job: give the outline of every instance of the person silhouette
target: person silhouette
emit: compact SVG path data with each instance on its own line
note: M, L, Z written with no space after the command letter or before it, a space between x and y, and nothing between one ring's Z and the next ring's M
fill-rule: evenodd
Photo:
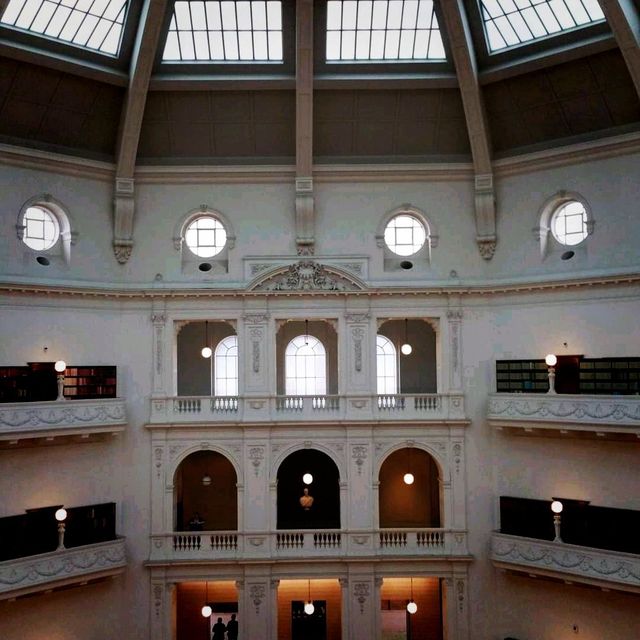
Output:
M225 633L226 627L222 621L222 617L218 617L217 621L214 625L212 629L212 640L224 640Z
M238 636L238 623L236 619L236 614L231 614L231 618L227 624L227 640L237 640Z

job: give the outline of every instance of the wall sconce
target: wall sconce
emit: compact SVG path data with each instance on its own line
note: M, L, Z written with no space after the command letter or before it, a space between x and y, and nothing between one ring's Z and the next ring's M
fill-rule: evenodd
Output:
M305 603L304 608L304 613L307 615L311 615L314 613L315 609L314 605L311 599L310 588L310 580L308 580L308 601Z
M556 355L552 354L548 354L545 358L545 362L548 368L548 373L549 387L548 394L555 394L555 367L557 363L557 359Z
M416 613L418 608L413 598L413 588L412 577L411 579L411 598L406 607L408 613L412 615Z
M65 378L66 362L62 360L55 361L54 368L57 373L57 401L65 401L64 392L64 384Z
M305 485L309 485L313 482L313 478L312 474L307 472L307 473L304 474L302 478L303 482Z
M412 352L412 347L408 340L408 320L409 319L405 318L405 329L404 342L401 346L401 353L404 355L410 355Z
M59 551L65 549L64 543L65 527L65 521L67 517L67 511L63 508L59 508L55 513L55 518L58 522L58 545L57 550Z
M208 603L208 581L206 581L206 588L205 605L201 608L201 613L204 618L209 618L212 614L213 612L211 607Z
M202 348L201 353L202 357L206 359L211 358L212 354L212 350L209 346L208 333L208 321L205 321L205 346Z
M563 542L560 535L561 531L561 515L560 515L563 510L563 505L561 501L554 499L551 504L551 509L554 514L553 518L555 534L554 542Z

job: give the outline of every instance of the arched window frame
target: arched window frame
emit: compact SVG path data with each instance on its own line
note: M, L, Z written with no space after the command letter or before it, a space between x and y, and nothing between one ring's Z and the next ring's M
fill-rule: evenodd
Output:
M65 205L50 194L45 193L31 198L24 203L19 211L16 225L17 237L21 241L23 249L30 254L44 255L48 257L60 256L66 265L70 263L71 247L76 244L78 234L74 229L68 209ZM27 210L33 207L38 207L50 213L57 223L59 234L55 243L47 249L39 250L30 248L24 241L26 226L24 222L24 216Z
M214 396L238 396L238 339L236 334L223 338L216 346L213 357L214 361ZM230 364L233 368L235 375L228 376Z
M393 395L399 393L399 377L398 356L396 348L392 341L382 334L376 334L376 387L378 395Z
M561 190L545 201L545 202L539 211L537 220L538 224L533 230L534 235L539 242L541 258L544 260L547 255L553 250L559 250L563 251L584 246L588 239L594 231L595 223L590 206L584 197L580 193ZM566 245L558 241L552 233L552 224L555 213L563 206L571 201L576 201L583 205L586 215L587 220L586 225L587 233L587 237L576 245Z
M285 395L327 395L327 357L325 345L317 338L311 335L300 335L295 337L290 341L285 349ZM298 364L300 360L305 375L301 377L297 375L298 371ZM300 354L300 350L306 347L314 353ZM312 367L314 372L314 376L306 375L307 370ZM317 375L320 370L321 374Z
M438 244L439 238L438 232L434 221L430 218L420 209L408 203L389 211L381 218L376 231L376 243L379 248L383 249L385 260L393 260L398 261L409 260L415 262L424 261L429 265L431 261L431 257L432 249L436 248ZM385 231L387 226L392 219L400 215L407 215L415 218L424 226L426 236L424 245L414 254L410 256L401 256L393 252L387 245L385 241Z

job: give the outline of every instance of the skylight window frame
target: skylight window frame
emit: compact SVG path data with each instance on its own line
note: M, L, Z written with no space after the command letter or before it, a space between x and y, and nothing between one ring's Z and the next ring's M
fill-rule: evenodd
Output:
M261 60L236 61L202 60L185 61L163 60L164 51L174 10L175 0L171 0L168 5L163 26L162 36L159 42L154 65L154 73L160 75L179 75L183 74L213 76L265 76L270 77L293 76L295 72L295 37L296 31L295 0L282 0L282 49L283 55L281 61Z
M135 0L128 0L119 49L116 55L106 53L77 44L3 23L0 23L0 37L6 45L20 49L25 49L45 56L50 55L72 61L76 58L80 64L87 63L120 71L128 71L129 61L132 52L141 13L142 3Z
M446 57L442 60L370 60L364 61L342 60L326 60L326 33L328 0L314 3L314 65L316 74L329 77L335 75L396 76L413 76L426 77L454 73L454 66L440 5L442 0L434 0L434 8Z

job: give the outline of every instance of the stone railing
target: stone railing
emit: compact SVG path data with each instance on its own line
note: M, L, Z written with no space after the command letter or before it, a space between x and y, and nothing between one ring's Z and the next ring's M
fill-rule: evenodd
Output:
M150 562L216 561L263 559L268 560L304 558L327 558L400 556L469 557L466 531L454 531L443 529L379 529L370 531L322 530L283 530L275 532L177 532L152 536Z
M495 566L534 575L545 575L575 582L595 585L605 588L636 592L640 592L640 555L598 549L498 533L493 533L491 540L490 558Z
M55 551L48 553L0 562L0 600L14 598L31 593L46 591L62 586L81 583L122 573L126 566L125 539L120 537L116 540Z
M150 424L171 424L231 422L241 423L319 421L331 422L338 420L369 421L466 421L463 394L396 394L388 395L352 396L348 395L236 397L168 397L151 399Z
M9 403L0 403L0 441L17 441L21 439L48 438L76 435L88 435L102 433L115 433L124 430L127 423L124 399L118 398L104 399Z
M552 431L571 431L590 432L598 434L623 434L640 435L640 396L569 395L563 394L521 394L501 393L489 395L488 420L491 425L498 428L522 429L526 431L541 430Z

